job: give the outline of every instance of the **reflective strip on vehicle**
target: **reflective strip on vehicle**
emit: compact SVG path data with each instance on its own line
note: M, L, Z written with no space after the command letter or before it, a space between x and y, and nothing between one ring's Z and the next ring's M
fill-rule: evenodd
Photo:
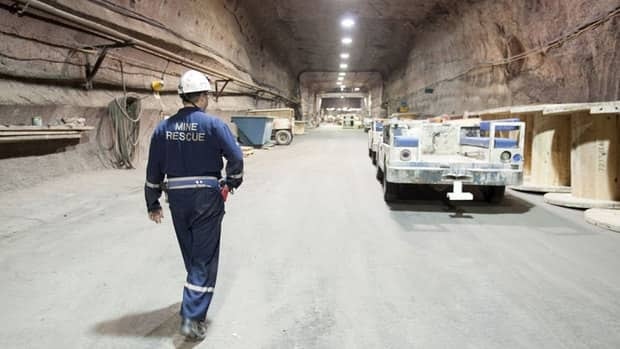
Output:
M160 189L161 188L160 184L154 184L147 181L145 182L145 186L146 186L150 188L156 189Z
M235 179L238 179L243 178L243 173L239 173L241 174L231 175L227 175L227 177Z
M214 287L203 287L197 286L186 282L185 287L186 288L193 291L204 293L213 293L214 291Z

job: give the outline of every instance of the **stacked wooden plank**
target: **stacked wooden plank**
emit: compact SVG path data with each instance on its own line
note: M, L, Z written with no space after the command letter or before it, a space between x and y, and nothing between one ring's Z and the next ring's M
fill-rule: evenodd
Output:
M607 206L610 201L620 201L620 185L615 181L620 172L620 164L618 160L620 125L620 101L605 102L511 106L466 113L466 117L477 116L485 120L518 117L527 124L524 173L526 177L524 185L515 189L547 193L570 193L579 198L605 201ZM589 207L593 204L589 202L582 207Z
M244 158L246 158L254 154L254 149L253 147L241 146L241 149L243 153Z
M50 126L18 126L10 125L8 126L0 125L0 143L15 143L35 141L57 140L80 139L83 132L92 130L95 127L85 126L75 126L68 124L70 125Z
M527 123L526 132L526 145L525 160L530 159L525 168L525 173L528 179L524 185L515 189L546 193L544 199L547 203L574 208L595 209L586 213L586 217L589 222L615 230L620 229L619 211L620 201L620 101L604 102L512 106L468 113L465 116L478 116L484 119L519 117Z

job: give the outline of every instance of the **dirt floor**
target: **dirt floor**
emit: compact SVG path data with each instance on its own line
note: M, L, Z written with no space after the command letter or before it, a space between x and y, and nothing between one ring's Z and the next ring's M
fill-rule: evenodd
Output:
M437 195L413 196L387 207L366 150L366 134L360 131L324 128L296 138L291 146L260 150L247 160L245 185L227 203L218 283L209 317L208 339L199 344L186 343L177 333L179 304L184 282L184 268L168 213L162 226L147 221L143 196L144 170L126 171L105 170L65 176L17 190L0 192L0 343L0 348L489 348L620 348L620 235L586 224L582 212L545 205L541 196L509 192L503 204L493 205L480 201L447 205Z

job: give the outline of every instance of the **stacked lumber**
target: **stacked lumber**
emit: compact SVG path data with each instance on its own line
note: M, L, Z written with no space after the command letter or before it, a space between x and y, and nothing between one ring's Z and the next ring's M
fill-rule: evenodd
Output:
M293 108L278 108L276 109L252 109L247 112L248 115L267 115L271 116L275 118L286 118L294 121L294 117L295 113Z
M76 126L69 124L68 125L56 126L28 126L0 125L0 143L15 143L33 141L80 139L83 132L92 130L95 127L85 126Z
M618 180L620 173L620 101L561 104L547 104L503 107L465 114L469 116L478 116L485 120L517 117L526 122L525 174L530 180L519 188L526 191L536 191L550 193L569 193L565 195L546 194L545 201L560 205L583 208L620 206L620 184Z
M254 154L254 149L253 147L241 146L241 149L243 153L243 157L246 158Z

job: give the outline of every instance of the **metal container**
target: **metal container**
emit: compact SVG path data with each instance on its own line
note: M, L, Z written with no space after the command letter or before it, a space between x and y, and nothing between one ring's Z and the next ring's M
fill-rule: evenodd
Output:
M243 145L254 146L262 146L268 142L271 138L273 126L273 118L266 116L232 116L231 121L237 126L239 139Z

